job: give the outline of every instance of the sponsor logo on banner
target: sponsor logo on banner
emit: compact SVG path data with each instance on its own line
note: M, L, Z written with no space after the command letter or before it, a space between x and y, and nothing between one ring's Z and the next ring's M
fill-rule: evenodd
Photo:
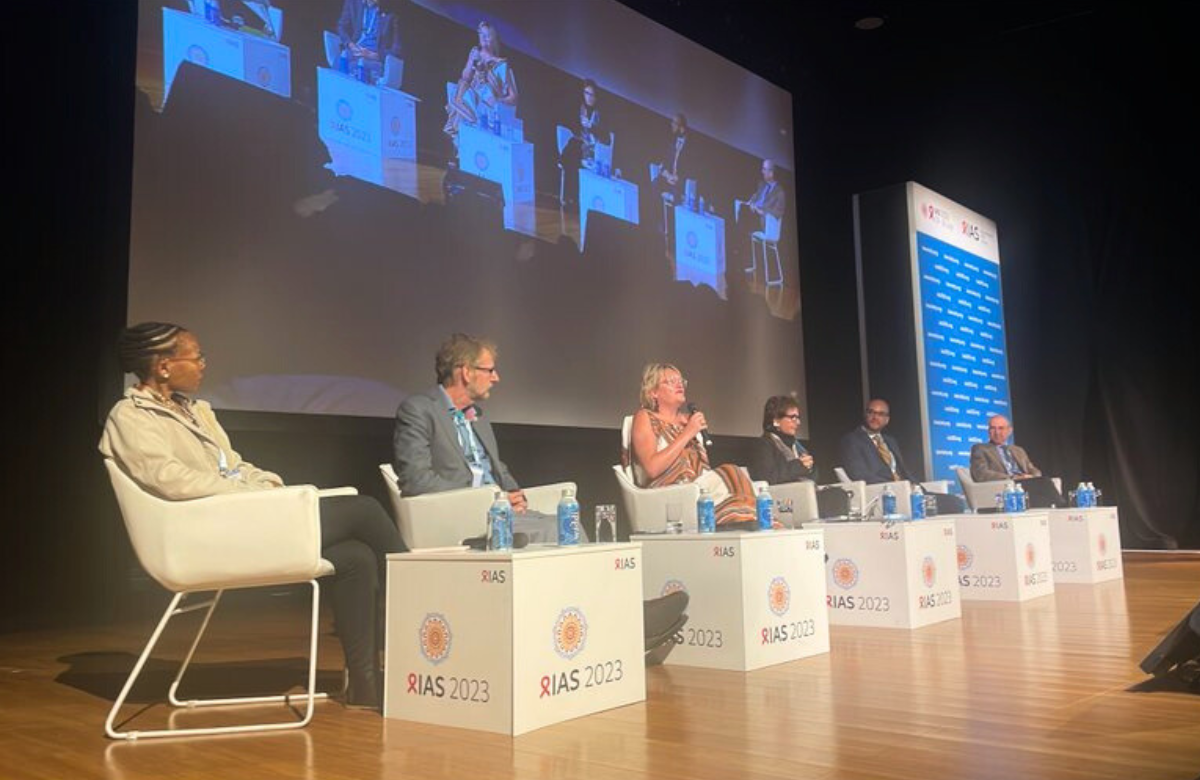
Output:
M778 616L783 616L788 612L790 605L790 588L785 578L778 576L772 579L768 587L768 605L771 611Z
M484 151L480 150L475 153L474 160L474 164L476 169L481 172L486 171L490 165L490 161L487 155Z
M664 583L659 596L666 596L676 592L687 592L686 586L681 580L675 579L669 579Z
M1025 546L1025 561L1028 568L1033 569L1037 560L1036 549L1033 543L1031 542Z
M256 75L258 83L261 87L267 87L271 84L272 76L270 69L265 66L259 66Z
M209 61L207 51L201 46L197 44L193 44L188 47L186 54L187 60L201 66L207 66Z
M580 653L586 645L588 628L584 613L576 607L567 607L561 611L553 626L553 640L556 653L564 659L571 659Z
M920 206L920 212L925 219L934 223L939 227L946 229L952 229L953 223L953 218L949 211L924 201Z
M354 112L351 104L346 99L338 99L336 106L336 114L344 121L350 121L353 117Z
M932 588L936 582L937 572L935 560L932 556L927 555L923 558L921 569L924 585L928 588Z
M961 571L970 569L974 562L974 555L971 549L962 543L957 546L957 567Z
M424 618L419 629L418 637L421 654L426 660L435 665L439 664L448 658L452 647L452 633L447 620L442 614L430 613Z
M831 571L833 580L835 584L843 589L849 590L855 586L859 580L859 569L852 559L845 558L841 558L834 561Z

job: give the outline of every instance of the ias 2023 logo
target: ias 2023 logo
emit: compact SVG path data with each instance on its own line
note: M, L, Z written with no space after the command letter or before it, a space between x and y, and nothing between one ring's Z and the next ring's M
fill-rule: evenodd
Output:
M687 592L686 586L681 580L675 579L668 579L664 584L660 593L660 597L664 597L675 592Z
M487 170L490 165L490 161L486 153L482 151L477 151L474 157L475 166L478 171L483 172Z
M270 69L265 66L260 66L257 70L256 75L258 83L261 87L265 88L270 86L272 79L272 75Z
M571 659L580 653L586 645L588 629L586 619L582 611L575 607L567 607L561 611L553 627L553 639L556 652L565 659Z
M354 112L350 103L343 99L337 100L336 109L337 116L344 121L350 121L353 117Z
M923 558L921 569L924 585L928 588L932 588L936 582L937 572L936 565L933 557L928 555Z
M436 665L446 660L449 656L452 644L452 634L447 620L442 614L432 613L426 616L419 629L419 643L422 656L427 660Z
M971 549L967 545L959 544L957 547L957 566L960 571L964 571L970 569L974 561L974 555Z
M201 66L208 66L209 58L207 51L199 45L194 44L189 46L186 52L187 60Z
M835 584L844 589L848 590L854 587L858 583L859 577L859 570L857 566L851 559L846 558L836 559L832 565L832 577Z
M768 589L768 605L771 612L778 616L782 616L786 614L790 606L790 588L785 578L781 576L777 576L771 580Z

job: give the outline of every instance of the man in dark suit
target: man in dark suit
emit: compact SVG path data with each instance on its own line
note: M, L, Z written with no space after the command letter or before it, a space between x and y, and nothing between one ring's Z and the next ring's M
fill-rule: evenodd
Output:
M918 482L909 472L896 439L883 432L890 420L890 406L884 399L872 399L865 408L863 425L845 435L841 441L841 465L851 480L861 480L869 484L899 481ZM938 514L962 513L966 504L960 496L925 491L935 498Z
M652 190L655 194L653 201L656 211L655 218L659 232L666 233L670 217L663 214L669 215L675 205L682 203L684 184L689 173L687 165L690 157L687 153L689 141L687 120L684 114L678 113L671 119L671 138L662 159L656 162L657 174L651 181ZM660 199L664 204L662 212L657 209Z
M860 480L872 484L910 479L898 443L895 438L883 432L890 420L890 408L888 403L881 399L872 399L865 408L863 425L843 436L840 446L842 467L852 480Z
M396 13L378 0L345 0L338 24L338 35L347 54L352 60L362 59L376 77L382 72L385 56L390 55L401 59L402 53L399 26Z
M1029 506L1034 507L1065 506L1066 502L1052 480L1043 476L1041 471L1032 462L1022 447L1007 443L1012 431L1011 423L1002 415L997 414L988 419L989 442L973 444L970 456L970 471L972 479L978 482L1010 479L1020 483L1027 495Z

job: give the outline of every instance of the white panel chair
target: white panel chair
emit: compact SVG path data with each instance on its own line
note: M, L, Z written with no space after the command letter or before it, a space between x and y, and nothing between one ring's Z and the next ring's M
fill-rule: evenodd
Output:
M321 543L318 500L321 495L353 493L354 489L321 492L311 486L240 492L187 501L166 501L143 490L110 459L104 459L134 551L143 568L173 596L107 716L104 732L112 739L137 739L287 730L305 727L312 718L315 702L327 695L315 692L320 587L317 578L335 573L332 564L320 557ZM199 700L180 700L177 691L224 590L308 583L312 589L312 601L307 686L303 693ZM120 710L171 617L205 609L201 625L169 689L168 700L175 707L192 707L276 703L305 705L300 720L205 728L118 731L116 721ZM188 595L215 590L211 597L199 602L182 604Z
M671 504L680 504L684 531L695 532L698 526L697 503L699 496L699 488L694 482L657 488L641 488L636 484L632 467L615 464L613 468L621 493L623 510L629 520L632 533L663 532L666 526L666 507ZM622 449L630 450L632 416L625 416L622 425Z
M782 502L790 501L793 509L789 523L784 524L797 529L801 524L818 520L819 514L816 486L812 481L799 481L768 486L768 490L777 506Z
M560 158L557 166L560 172L560 189L559 196L560 206L563 202L565 193L565 172L561 160L561 155L567 144L573 136L572 130L562 125L556 125L556 140L557 150Z
M341 39L336 33L326 30L323 33L323 38L325 54L328 65L331 69L336 69L341 55L342 49Z
M380 472L387 489L396 522L402 538L410 550L459 546L465 539L483 536L487 530L487 513L494 499L495 486L459 489L404 498L399 488L397 477L391 463L378 464ZM575 482L562 482L523 489L530 509L551 515L555 513L563 490L576 488Z
M997 504L997 497L1002 494L1006 484L1007 480L993 480L981 482L974 481L968 467L955 467L954 471L963 490L964 496L968 505L972 511L994 508ZM1061 478L1055 477L1051 479L1061 494Z
M388 53L384 60L384 65L382 74L379 80L379 85L395 90L400 90L403 82L404 66L404 60Z
M781 286L784 279L778 246L781 230L781 219L770 214L764 214L764 230L754 231L751 235L752 265L744 270L748 274L755 275L758 267L758 253L761 246L762 258L766 287ZM768 260L768 252L773 253L776 276L772 277Z

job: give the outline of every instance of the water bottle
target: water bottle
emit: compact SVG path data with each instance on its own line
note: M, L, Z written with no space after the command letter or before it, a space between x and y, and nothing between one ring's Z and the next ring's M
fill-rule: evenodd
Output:
M221 12L218 0L204 0L204 14L206 21L215 24L220 24L221 20Z
M882 512L885 517L891 517L897 515L897 501L896 496L889 485L885 485L881 497Z
M354 78L360 82L366 82L367 77L366 74L366 67L363 57L356 60Z
M511 550L513 545L513 510L506 493L501 490L496 490L493 503L488 511L487 540L487 550Z
M1092 482L1088 482L1087 485L1088 493L1089 507L1095 507L1099 506L1099 493Z
M926 518L925 503L925 495L920 485L914 485L912 490L910 502L911 504L911 517L914 521Z
M1022 512L1027 511L1028 505L1028 497L1023 487L1019 482L1015 487L1016 497L1016 501L1017 511Z
M756 512L759 530L771 530L773 526L773 517L774 501L765 486L760 486L756 498Z
M1014 513L1019 511L1018 504L1018 499L1014 483L1011 479L1006 482L1003 494L1004 513Z
M500 136L502 133L500 112L497 110L492 113L492 130L495 135Z
M578 545L580 541L580 508L575 496L575 491L571 488L564 488L557 509L558 535L558 544L561 546Z
M349 57L348 53L344 48L340 54L336 63L336 67L338 71L344 74L349 75L350 70Z
M711 496L705 488L700 488L699 496L697 504L698 529L700 533L712 533L716 532L715 510L714 502Z

